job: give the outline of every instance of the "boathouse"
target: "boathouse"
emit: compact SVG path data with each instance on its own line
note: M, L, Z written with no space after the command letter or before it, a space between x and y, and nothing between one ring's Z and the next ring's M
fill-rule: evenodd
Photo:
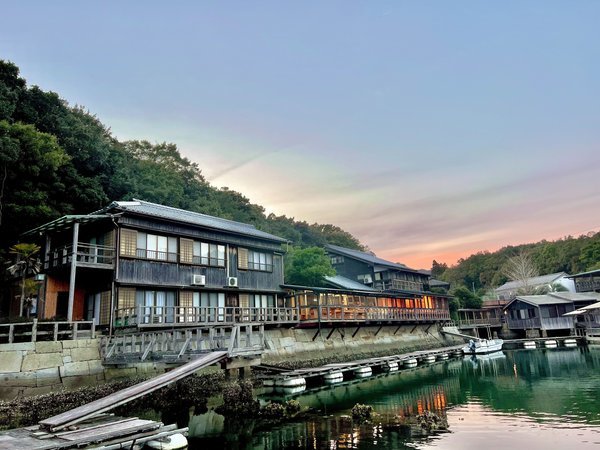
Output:
M510 301L515 299L518 295L523 294L528 290L530 294L534 290L538 293L543 290L546 292L552 290L555 285L561 286L564 291L575 292L575 286L569 275L565 271L528 278L523 280L508 281L494 290L498 300L505 301Z
M600 269L579 273L568 277L568 278L572 279L575 285L575 292L579 293L590 292L600 292Z
M574 331L576 323L574 317L566 314L575 310L599 301L597 296L578 293L558 292L544 295L518 296L504 307L508 328L527 337L531 337L569 334Z

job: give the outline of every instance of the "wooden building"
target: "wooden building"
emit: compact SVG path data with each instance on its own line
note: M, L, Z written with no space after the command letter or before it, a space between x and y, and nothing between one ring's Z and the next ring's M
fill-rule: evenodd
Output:
M504 307L508 328L513 331L519 332L528 337L568 334L576 327L575 316L565 314L598 301L598 296L577 293L563 292L541 295L518 296Z
M137 200L129 202L114 202L103 209L88 215L66 216L27 232L26 239L38 238L44 246L45 295L38 312L39 318L65 318L69 320L94 320L99 325L130 326L163 326L167 324L222 323L236 316L241 320L251 320L243 316L242 309L257 308L265 312L278 306L278 299L282 298L283 266L282 238L263 232L249 225L143 201Z
M579 293L590 292L600 292L600 269L576 274L568 277L568 278L572 279L575 285L575 292Z
M28 240L35 238L44 246L43 270L45 277L43 295L38 308L38 317L75 320L92 320L101 327L138 329L228 325L242 323L297 326L315 326L322 322L433 322L449 320L448 297L426 291L428 276L418 271L381 260L370 267L374 280L373 286L341 276L328 277L328 288L284 286L283 239L261 231L250 225L138 200L128 202L113 202L102 210L86 215L66 216L25 233Z

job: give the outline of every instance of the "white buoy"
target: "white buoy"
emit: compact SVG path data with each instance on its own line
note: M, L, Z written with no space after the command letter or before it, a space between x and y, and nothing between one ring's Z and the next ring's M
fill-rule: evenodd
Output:
M397 371L398 369L398 362L396 361L387 361L382 365L382 369L385 371L390 371L388 372Z
M448 353L444 353L437 355L437 360L447 360L449 357Z
M548 340L544 341L544 346L547 348L554 348L558 346L557 341L555 340Z
M188 447L188 442L186 438L182 433L176 433L169 436L159 439L147 441L145 444L145 446L152 449L167 450L175 450L184 449Z
M427 355L423 357L423 362L426 363L431 363L435 362L435 358L436 359L434 355Z
M535 341L527 341L523 342L523 347L526 349L534 349L536 348L536 344Z
M416 358L411 358L406 360L403 363L403 367L407 368L411 368L416 367L418 363Z
M306 385L298 385L300 386L288 387L276 387L275 390L276 392L285 394L286 395L291 395L300 393L306 390Z
M454 350L452 353L452 356L457 357L461 357L463 355L463 351L459 349L458 350Z
M343 373L340 371L336 371L334 372L330 372L324 375L324 382L327 384L334 384L338 383L343 382Z
M306 382L305 378L301 377L295 377L297 378L292 378L278 379L275 384L276 386L281 387L294 387L305 386Z
M563 341L563 345L566 347L575 347L577 346L577 342L576 339L566 339Z
M371 367L360 367L356 369L355 368L354 373L355 377L359 378L363 378L368 377L372 375L372 371Z

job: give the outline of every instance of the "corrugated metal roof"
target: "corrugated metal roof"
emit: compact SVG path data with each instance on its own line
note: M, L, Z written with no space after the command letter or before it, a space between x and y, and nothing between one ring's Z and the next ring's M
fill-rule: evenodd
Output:
M180 222L233 233L245 235L267 240L279 242L286 242L286 240L277 236L258 230L252 225L225 219L172 207L134 199L134 201L122 202L113 202L99 212L104 212L114 210L128 212Z
M83 223L112 218L112 216L107 214L96 214L94 215L67 215L59 218L28 231L22 234L22 236L27 236L42 232L58 230L59 229L64 229L71 226L74 222Z
M385 266L391 268L395 268L401 270L407 270L411 271L416 272L416 270L410 268L403 264L399 263L395 263L379 258L375 255L357 250L350 249L334 245L329 244L326 245L326 249L330 250L335 253L336 253L353 258L366 262L375 266Z
M567 278L573 278L585 276L591 275L589 276L596 275L600 275L600 269L595 269L597 270L593 270L576 274L574 275L567 276Z
M530 304L539 306L543 305L556 304L571 304L573 300L568 300L552 296L553 295L531 295L529 296L517 296L515 300L520 300Z
M509 290L516 290L525 286L534 286L549 285L562 277L566 277L568 275L564 272L560 272L558 273L549 274L536 277L529 278L526 280L509 281L494 290L498 292Z
M334 276L326 276L325 278L327 282L339 288L345 289L356 290L369 291L378 292L378 291L368 286L361 283L339 275Z

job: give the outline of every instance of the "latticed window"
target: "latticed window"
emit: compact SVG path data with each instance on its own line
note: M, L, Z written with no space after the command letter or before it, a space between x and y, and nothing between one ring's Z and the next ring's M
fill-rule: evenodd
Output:
M123 228L120 232L120 255L127 257L136 257L137 235L137 231Z
M100 301L99 322L100 325L108 325L110 321L110 305L111 291L106 291L101 293Z
M244 248L239 248L238 251L238 268L241 269L247 270L248 268L248 249Z
M193 250L194 242L193 240L181 238L180 241L180 263L191 264L193 263Z

